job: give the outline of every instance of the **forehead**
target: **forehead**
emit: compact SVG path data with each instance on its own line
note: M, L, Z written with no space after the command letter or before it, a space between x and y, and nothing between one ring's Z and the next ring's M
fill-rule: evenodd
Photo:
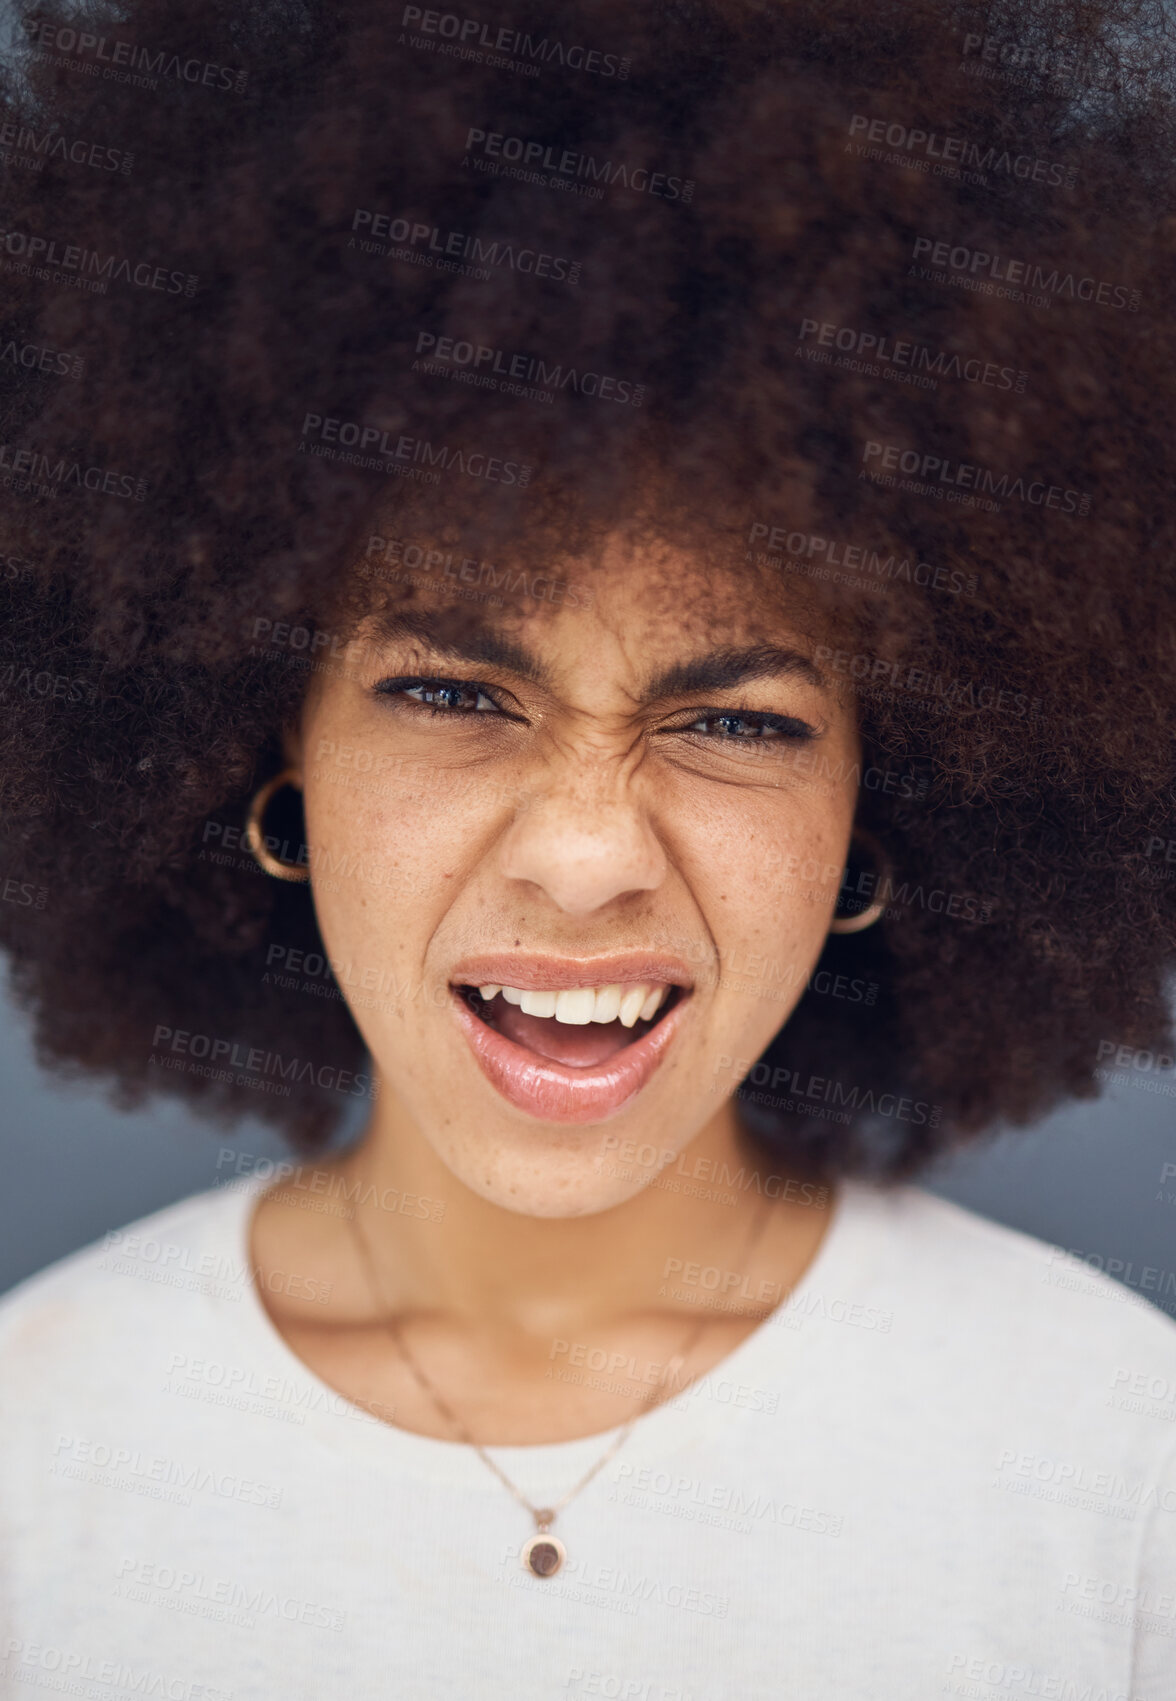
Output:
M365 563L361 577L371 585L372 599L360 633L363 638L428 630L453 639L486 630L538 649L614 646L624 654L694 653L717 644L752 644L770 638L816 639L812 612L773 569L701 549L693 550L656 541L639 543L612 533L594 554L548 562L512 561L505 551L494 564L462 551L460 545L397 545L389 562Z

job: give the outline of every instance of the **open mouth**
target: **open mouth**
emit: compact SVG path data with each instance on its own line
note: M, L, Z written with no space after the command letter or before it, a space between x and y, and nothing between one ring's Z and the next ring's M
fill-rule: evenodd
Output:
M556 968L531 965L531 987L461 979L450 983L455 1015L481 1071L498 1093L516 1108L548 1121L576 1123L601 1120L615 1113L646 1085L665 1057L689 1004L691 987L662 978L566 986L579 977ZM566 984L539 988L533 983L563 978Z
M634 985L614 984L554 992L511 988L487 984L480 987L464 986L458 988L469 1008L478 1019L508 1040L541 1059L575 1068L597 1067L646 1037L669 1013L684 994L680 986L647 982Z

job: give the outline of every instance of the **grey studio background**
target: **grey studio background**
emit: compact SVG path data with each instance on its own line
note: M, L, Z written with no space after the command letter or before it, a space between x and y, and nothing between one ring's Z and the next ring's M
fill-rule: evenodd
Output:
M34 1063L27 1019L0 990L0 1119L5 1183L0 1200L0 1291L114 1228L234 1174L235 1153L278 1159L290 1157L279 1135L246 1118L228 1129L202 1122L163 1096L134 1114L116 1110L94 1089L59 1082ZM1176 1072L1145 1054L1104 1060L1109 1078L1101 1100L1069 1107L1030 1130L1014 1130L945 1161L923 1185L996 1220L1076 1252L1176 1316ZM358 1099L342 1141L357 1133L368 1101Z

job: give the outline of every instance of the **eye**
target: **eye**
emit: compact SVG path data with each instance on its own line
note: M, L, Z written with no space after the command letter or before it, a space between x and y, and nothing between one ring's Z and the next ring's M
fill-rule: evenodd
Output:
M725 710L711 712L676 730L702 735L718 743L753 742L805 742L817 736L816 729L801 719L762 712L745 712Z
M383 680L374 687L375 694L395 699L407 699L434 715L457 717L503 713L501 707L483 686L473 681L430 677L409 676Z

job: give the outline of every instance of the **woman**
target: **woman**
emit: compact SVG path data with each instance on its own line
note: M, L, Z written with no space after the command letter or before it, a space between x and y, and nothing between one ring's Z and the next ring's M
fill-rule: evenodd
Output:
M89 1695L618 1696L1175 1696L1176 1449L1163 1423L1116 1400L1132 1377L1176 1377L1172 1323L1056 1250L931 1198L910 1180L948 1146L1094 1091L1101 1046L1164 1047L1172 890L1156 873L1173 827L1165 279L1171 100L1151 18L1097 5L1068 26L1036 3L1000 19L918 3L862 18L850 5L518 8L505 21L407 9L169 5L94 23L45 7L23 15L2 275L19 389L7 446L4 870L49 897L0 917L45 1060L109 1080L125 1104L173 1091L220 1119L255 1113L285 1129L298 1156L278 1179L242 1152L220 1187L105 1237L4 1300L3 1693L32 1683ZM329 1143L362 1100L359 1139Z

